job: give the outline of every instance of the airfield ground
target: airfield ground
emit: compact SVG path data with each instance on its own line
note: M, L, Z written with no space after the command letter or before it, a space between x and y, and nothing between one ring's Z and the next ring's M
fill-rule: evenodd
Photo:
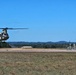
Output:
M0 48L0 52L76 52L76 50L72 50L64 49L53 49L47 48L49 49L45 48Z
M17 48L15 49L15 48L12 48L10 49L10 48L7 48L7 49L0 49L0 75L76 75L76 53L75 53L76 51L75 50L64 50L64 49L62 51L60 49L55 50L55 49L19 49L19 48ZM2 52L2 50L4 51ZM44 50L44 52L42 50ZM49 50L49 52L47 50ZM40 52L41 50L42 52ZM67 51L66 53L65 51ZM37 51L40 50L40 51ZM23 50L23 51L22 50ZM31 50L31 51L30 50ZM47 52L46 51L47 51ZM54 51L54 52L53 52ZM71 51L71 52L70 52ZM73 51L73 52L72 51ZM74 52L75 51L75 52Z

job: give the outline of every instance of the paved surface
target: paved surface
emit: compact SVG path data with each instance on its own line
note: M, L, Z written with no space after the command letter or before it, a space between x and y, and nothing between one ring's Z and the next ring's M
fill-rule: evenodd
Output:
M62 49L38 49L34 48L30 49L18 48L0 48L0 52L76 52L76 50L72 50Z

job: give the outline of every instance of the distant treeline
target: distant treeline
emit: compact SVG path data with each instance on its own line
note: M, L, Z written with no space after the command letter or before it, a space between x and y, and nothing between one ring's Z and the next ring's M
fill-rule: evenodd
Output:
M69 42L61 41L59 42L9 42L9 44L13 47L18 47L19 48L23 46L32 46L34 48L65 48L69 47L70 43L72 47L73 43L76 43L74 42Z
M4 42L0 42L0 48L11 48L11 47L8 43Z

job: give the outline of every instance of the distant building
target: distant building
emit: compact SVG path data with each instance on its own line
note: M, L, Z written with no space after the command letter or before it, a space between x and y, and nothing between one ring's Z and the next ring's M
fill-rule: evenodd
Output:
M20 48L27 49L32 48L32 46L24 46Z

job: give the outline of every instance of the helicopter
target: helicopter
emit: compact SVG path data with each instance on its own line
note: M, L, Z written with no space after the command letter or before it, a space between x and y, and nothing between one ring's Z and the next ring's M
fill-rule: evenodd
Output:
M29 29L27 28L10 28L6 27L6 28L0 28L1 29L2 29L2 32L0 34L0 42L1 42L5 41L9 39L9 35L7 31L8 30L15 30L20 29L18 30L25 29Z

